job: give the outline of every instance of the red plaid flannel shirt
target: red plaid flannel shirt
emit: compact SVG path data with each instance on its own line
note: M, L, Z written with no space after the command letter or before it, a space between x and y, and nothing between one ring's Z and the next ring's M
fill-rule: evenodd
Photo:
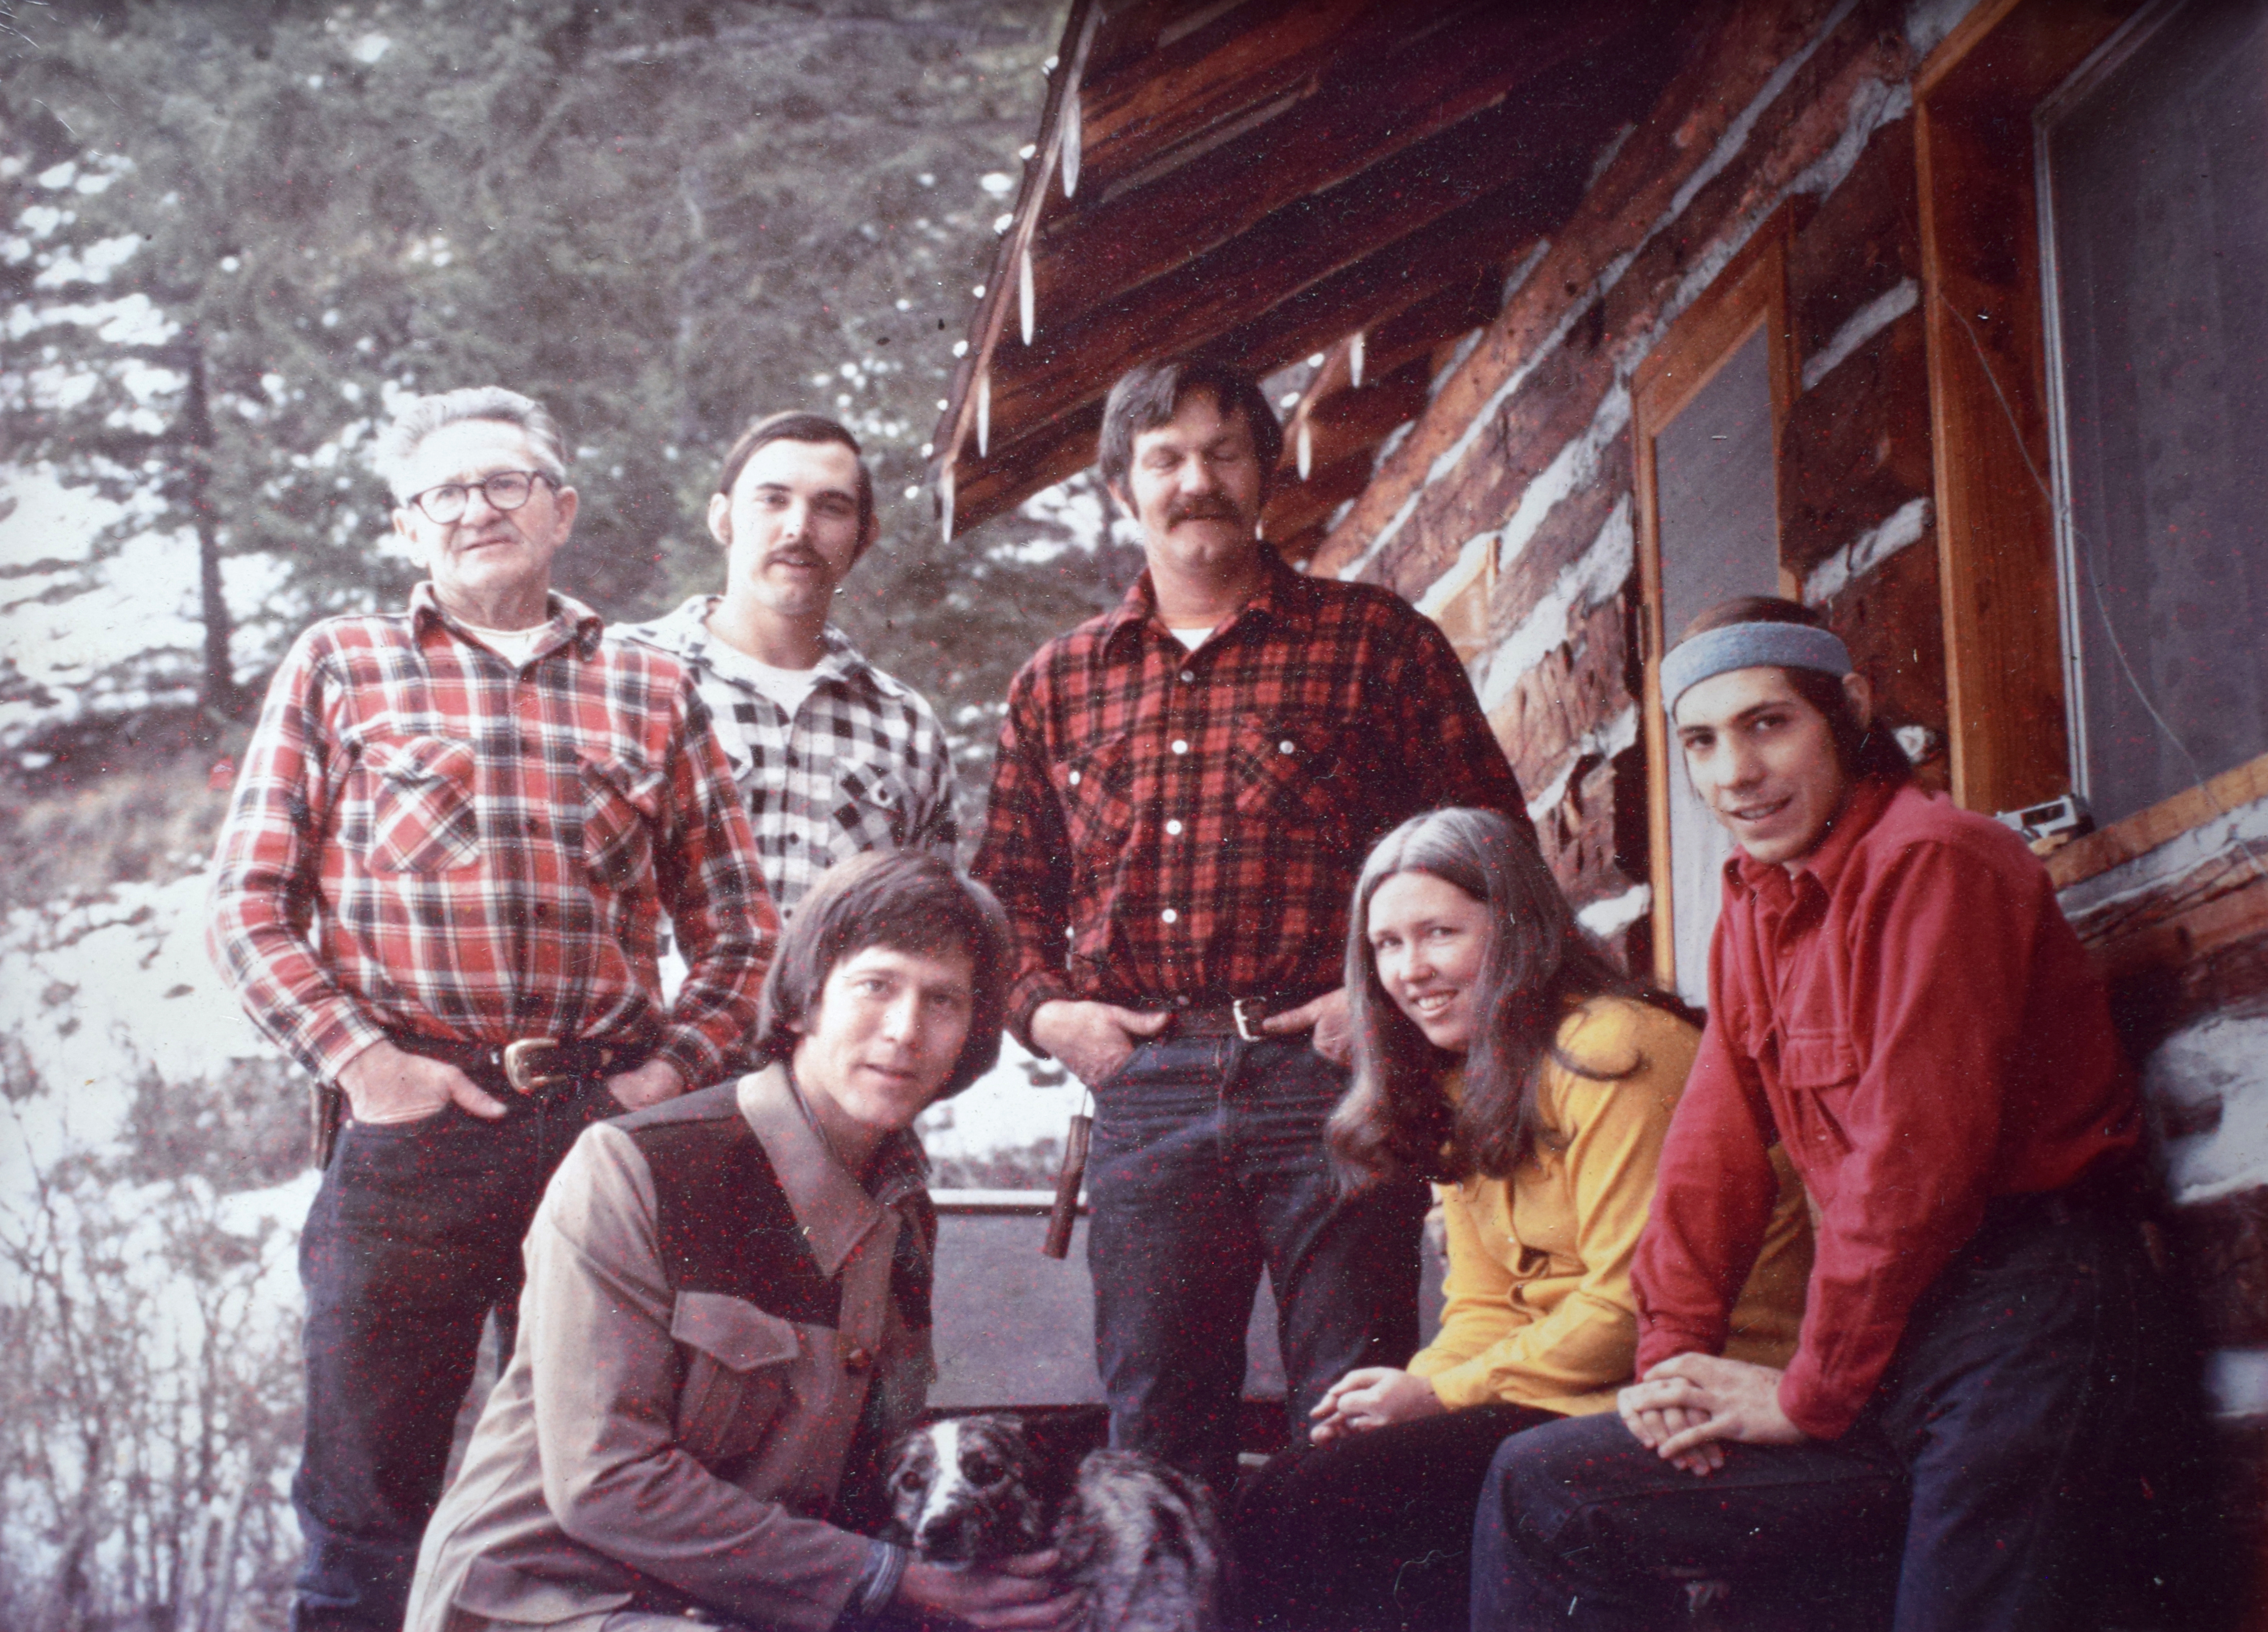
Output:
M1146 572L1116 608L1043 646L1012 682L976 872L998 894L1012 926L1016 958L1010 1010L1017 1034L1028 1043L1031 1011L1052 998L1211 1006L1239 997L1304 999L1342 983L1350 897L1363 860L1376 839L1411 815L1451 804L1496 809L1531 832L1521 789L1453 649L1438 628L1385 588L1300 577L1269 551L1272 567L1260 591L1192 654L1158 619Z
M670 655L605 637L595 612L556 595L552 624L526 665L518 668L450 624L423 584L404 615L332 617L301 636L270 687L220 838L207 940L215 964L261 1029L310 1071L330 1082L350 1059L394 1031L493 1045L524 1037L648 1041L692 1086L718 1080L740 1058L777 928L733 779L687 670ZM668 913L689 967L674 1007L661 1005L657 918Z

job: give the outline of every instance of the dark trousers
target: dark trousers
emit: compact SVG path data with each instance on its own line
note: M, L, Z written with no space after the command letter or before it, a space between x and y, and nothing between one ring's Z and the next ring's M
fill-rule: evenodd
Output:
M1678 1471L1638 1444L1616 1415L1568 1421L1508 1441L1493 1465L1476 1515L1472 1625L1488 1631L1546 1627L1568 1632L1675 1626L1685 1618L1688 1581L1726 1580L1741 1619L1800 1613L1792 1625L1984 1632L2093 1625L2101 1581L2088 1530L2146 1415L2146 1391L2166 1385L2153 1366L2146 1265L2132 1221L2035 1199L1999 1203L1914 1310L1892 1363L1857 1424L1840 1439L1786 1447L1730 1444L1723 1469L1704 1479Z
M1321 1447L1304 1447L1275 1458L1248 1487L1239 1502L1234 1527L1241 1623L1261 1632L1462 1632L1468 1626L1471 1517L1494 1455L1506 1436L1562 1419L1557 1414L1515 1405L1488 1405L1357 1433Z
M474 1372L483 1322L493 1309L508 1354L522 1280L521 1242L549 1178L585 1125L622 1110L600 1082L586 1082L526 1098L495 1086L511 1108L501 1122L488 1123L453 1106L409 1124L346 1125L307 1218L300 1244L307 1398L304 1456L291 1493L306 1547L291 1614L297 1632L399 1632L423 1530L438 1498L455 1420Z
M1248 1325L1263 1266L1278 1301L1292 1432L1303 1436L1307 1411L1334 1381L1359 1364L1401 1365L1416 1348L1418 1237L1425 1193L1415 1183L1379 1187L1351 1200L1338 1196L1322 1143L1322 1124L1347 1086L1345 1074L1299 1038L1249 1044L1230 1038L1149 1043L1100 1089L1089 1169L1089 1259L1095 1295L1098 1362L1111 1413L1111 1444L1152 1454L1206 1481L1225 1502L1234 1484Z

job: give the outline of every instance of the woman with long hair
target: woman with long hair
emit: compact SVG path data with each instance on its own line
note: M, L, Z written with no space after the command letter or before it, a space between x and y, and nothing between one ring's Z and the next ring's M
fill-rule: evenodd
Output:
M1368 858L1353 897L1345 978L1356 1044L1352 1085L1328 1129L1334 1158L1350 1190L1410 1172L1434 1181L1447 1236L1446 1303L1440 1334L1404 1368L1359 1368L1338 1381L1316 1409L1312 1444L1271 1461L1248 1491L1236 1516L1244 1616L1255 1628L1295 1631L1464 1628L1471 1517L1491 1456L1505 1436L1566 1415L1609 1411L1631 1376L1637 1335L1629 1268L1653 1192L1657 1159L1699 1034L1683 1006L1624 974L1580 927L1536 849L1498 813L1453 808L1417 816L1386 836ZM1734 1311L1727 1351L1776 1364L1793 1349L1810 1251L1801 1193L1786 1169L1758 1264Z

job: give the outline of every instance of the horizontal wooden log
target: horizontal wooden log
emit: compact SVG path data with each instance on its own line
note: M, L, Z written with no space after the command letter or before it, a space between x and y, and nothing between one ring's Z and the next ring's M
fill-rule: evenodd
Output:
M1286 95L1312 93L1351 27L1367 12L1374 33L1393 0L1249 0L1219 22L1130 63L1123 72L1092 78L1082 87L1082 179L1107 192L1113 182L1200 136L1209 127Z
M1918 310L1896 320L1792 404L1781 431L1778 475L1782 562L1800 577L1913 500L1931 498L1934 482L1931 454L1926 325Z
M1587 190L1580 211L1553 232L1550 251L1528 277L1489 336L1440 393L1424 422L1318 555L1318 566L1333 567L1357 555L1424 483L1437 455L1459 439L1507 375L1533 363L1540 348L1603 266L1638 248L1676 195L1726 136L1727 128L1790 55L1802 48L1831 9L1832 0L1810 0L1779 7L1741 6L1712 0L1690 9L1658 42L1675 70L1663 75L1652 110ZM1843 70L1854 55L1877 59L1866 17L1854 15L1836 41L1815 55L1810 70ZM1783 100L1749 134L1751 144L1771 144L1792 119L1794 109ZM1674 234L1694 255L1708 246L1712 232L1705 221ZM1619 341L1636 331L1610 317L1604 330Z
M1323 522L1338 506L1359 494L1371 476L1371 462L1366 452L1356 456L1314 467L1307 481L1299 480L1294 473L1279 473L1263 516L1263 530L1268 537L1287 541Z
M1371 191L1398 193L1407 174L1422 175L1444 161L1435 140L1614 40L1646 12L1632 0L1557 15L1493 6L1400 50L1338 58L1329 92L1308 100L1150 183L1111 194L1084 181L1077 205L1051 208L1033 246L1039 310L1058 323L1167 273L1254 228L1271 214L1357 177Z
M1532 177L1460 209L1271 306L1256 295L1225 302L1233 314L1248 318L1244 329L1227 328L1193 297L1175 311L1148 299L1126 312L1099 315L1072 334L1042 335L1042 369L1008 386L995 373L991 458L976 458L973 443L961 450L961 512L973 523L1037 490L1001 475L1025 457L1014 451L1032 431L1071 413L1099 415L1100 400L1117 377L1138 362L1168 352L1202 351L1224 357L1259 376L1329 344L1352 328L1397 315L1450 286L1469 290L1476 268L1499 264L1507 252L1550 229L1550 209L1565 207L1580 182L1580 170L1572 165L1550 181Z

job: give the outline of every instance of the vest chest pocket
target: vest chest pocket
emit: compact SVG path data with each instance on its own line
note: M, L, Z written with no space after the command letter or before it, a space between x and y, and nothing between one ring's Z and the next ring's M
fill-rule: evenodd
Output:
M670 1332L685 1363L674 1423L679 1445L702 1463L712 1466L742 1458L755 1450L789 1402L788 1375L801 1351L801 1337L795 1325L747 1301L721 1293L680 1292L675 1299Z
M616 758L585 758L579 763L584 796L583 850L585 866L594 881L611 889L623 890L650 874L653 857L652 827L658 823L666 779L662 773Z
M361 757L372 776L369 863L373 871L422 874L445 871L477 861L481 850L474 795L475 761L469 743L437 736L412 736L366 742Z

